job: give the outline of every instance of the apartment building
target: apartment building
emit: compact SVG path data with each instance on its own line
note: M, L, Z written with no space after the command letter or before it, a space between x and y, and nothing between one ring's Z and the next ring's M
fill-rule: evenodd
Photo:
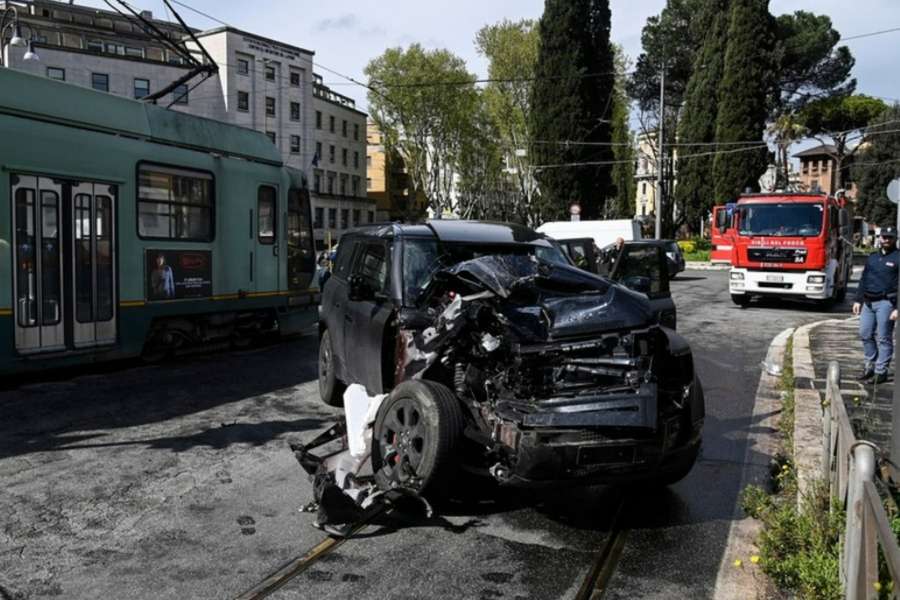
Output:
M413 195L412 191L413 187L403 160L396 153L390 154L385 146L381 131L373 121L369 120L367 124L366 142L367 179L366 185L369 198L375 203L377 219L381 221L408 221L421 219L426 213L427 203L424 194Z

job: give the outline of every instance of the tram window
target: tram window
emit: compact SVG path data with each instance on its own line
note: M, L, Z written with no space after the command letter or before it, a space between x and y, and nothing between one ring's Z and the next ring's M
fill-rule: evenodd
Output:
M314 268L314 249L309 220L309 195L298 189L290 189L288 196L288 214L287 231L289 288L294 289L301 287L301 276L303 272L312 272Z
M37 296L35 254L34 189L18 188L15 195L16 235L16 279L18 324L23 327L31 327L37 325Z
M59 195L52 191L41 191L41 282L42 312L41 321L43 326L59 324L61 317L60 260L59 248L60 244L59 217Z
M276 202L277 194L275 188L268 186L260 186L258 193L258 240L260 244L265 244L269 245L274 244L276 237Z
M97 292L96 304L97 308L96 320L101 322L108 321L113 318L114 304L114 291L113 278L112 199L108 196L96 195L95 202Z
M140 165L139 170L138 213L138 230L140 237L147 238L210 242L214 236L214 182L212 176L204 173L163 167Z

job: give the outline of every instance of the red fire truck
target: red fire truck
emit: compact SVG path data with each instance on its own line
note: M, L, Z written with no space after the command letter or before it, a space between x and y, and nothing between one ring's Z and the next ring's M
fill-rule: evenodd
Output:
M733 237L734 230L732 226L731 227L734 205L727 206L717 206L713 207L712 221L711 226L711 239L712 249L710 253L710 261L713 263L730 263L734 241Z
M774 296L802 298L824 302L843 301L852 267L851 216L844 203L821 193L767 193L741 196L734 210L730 280L730 293L735 304L746 307L753 296Z

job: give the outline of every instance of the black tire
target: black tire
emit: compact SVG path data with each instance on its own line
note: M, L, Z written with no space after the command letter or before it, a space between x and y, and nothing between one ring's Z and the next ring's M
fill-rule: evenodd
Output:
M412 380L399 384L384 401L379 409L374 425L372 463L378 485L383 489L389 488L393 482L414 484L430 500L438 502L447 499L449 490L459 471L459 453L465 421L459 400L446 386L432 381Z
M325 329L322 333L320 341L318 361L318 380L320 397L325 404L334 407L343 407L343 394L346 388L345 384L337 378L334 363L334 353L329 331Z
M699 443L689 449L682 461L666 470L662 472L653 480L652 485L656 487L664 487L672 485L684 479L691 471L699 455L700 447Z
M745 294L731 294L731 299L734 304L743 308L749 306L751 300L749 295Z

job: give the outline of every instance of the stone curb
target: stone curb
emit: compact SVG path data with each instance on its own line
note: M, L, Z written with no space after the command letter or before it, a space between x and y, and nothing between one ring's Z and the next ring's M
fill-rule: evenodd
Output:
M709 262L686 262L685 270L730 270L731 267L730 264L716 264Z
M793 336L793 356L795 412L794 423L794 459L798 483L798 506L808 492L811 485L822 476L821 469L823 454L823 418L822 397L814 385L815 373L810 347L810 332L818 326L842 322L847 319L827 319L798 327Z
M738 598L768 597L766 591L759 588L767 581L759 566L751 563L749 557L758 553L756 543L761 527L761 523L745 514L737 502L732 515L727 542L719 567L713 598L727 600ZM778 421L782 406L780 375L774 375L764 368L760 377L751 418L752 425L747 435L744 465L739 489L743 490L749 485L767 486L769 478L769 460L778 452ZM764 365L782 367L787 343L794 332L794 328L787 328L775 337L769 347ZM742 560L741 567L735 566L734 560Z

